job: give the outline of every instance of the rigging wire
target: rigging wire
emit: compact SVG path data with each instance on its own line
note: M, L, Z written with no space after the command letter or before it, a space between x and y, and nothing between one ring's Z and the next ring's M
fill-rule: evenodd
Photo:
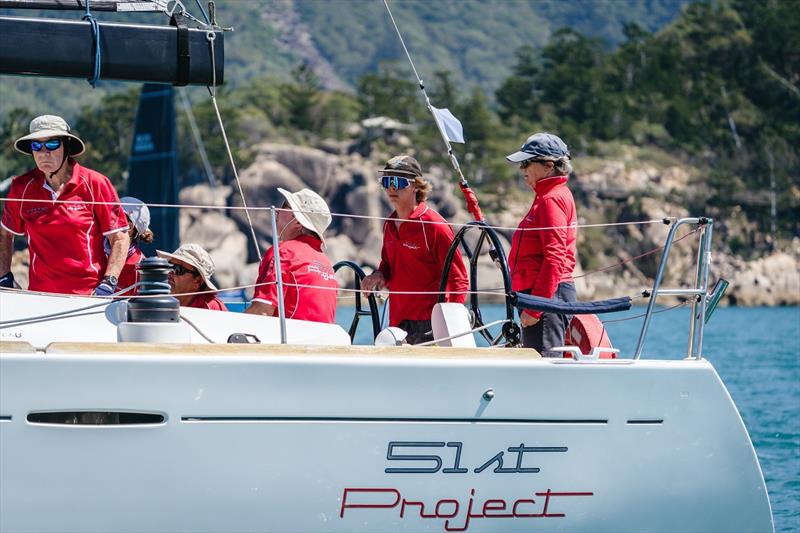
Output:
M211 24L211 22L205 10L200 2L200 0L195 0L196 4L200 10L201 14L202 14L206 24Z
M180 88L179 93L183 107L186 113L195 146L200 157L202 165L209 183L213 187L217 187L217 181L210 164L204 144L192 110L191 103L185 92L185 88Z
M57 318L69 318L69 315L108 305L114 301L104 297L104 302L93 304L83 307L75 309L30 317L21 318L5 321L0 321L0 328L18 325L23 325L23 323L34 320L38 321ZM27 292L34 292L32 291L24 291Z
M412 58L388 4L388 0L383 0L384 5L402 46L424 98L426 107L433 117L441 137L445 144L450 161L459 178L461 189L466 201L468 210L476 220L481 222L485 220L478 203L477 197L470 187L463 173L448 136L428 97L423 81L420 77ZM489 252L493 259L496 259L496 251L490 243L490 248Z
M670 219L651 219L649 220L623 222L580 224L531 228L522 228L507 226L485 226L495 230L508 231L520 230L524 232L533 231L541 231L559 229L577 229L661 224ZM148 208L177 208L238 211L270 211L273 207L226 206L198 204L181 204L147 203ZM332 212L330 216L346 218L404 222L413 221L420 224L448 225L454 228L461 228L470 224L463 223L432 221L344 213ZM0 201L19 202L44 203L51 205L56 204L109 205L133 205L124 203L98 201L34 199L2 198ZM291 211L290 209L275 208L276 211ZM305 213L316 213L316 211L296 210Z
M625 317L618 319L600 321L604 324L623 322L638 319L644 317L648 313L644 313L629 317ZM657 314L662 313L676 309L691 304L691 299L679 303L669 307L655 311L651 314Z
M613 264L590 271L584 273L573 277L573 279L577 279L587 277L591 275L609 270L637 260L657 252L663 249L665 245L661 245L636 256L625 259ZM701 228L697 228L688 232L684 235L674 240L674 242L679 242L692 235L699 232Z
M223 122L216 99L216 71L214 41L215 41L215 34L212 30L207 33L207 39L210 45L212 68L212 84L208 89L221 131L229 160L232 168L237 186L243 205L246 209L245 212L259 261L259 263L262 259L262 253L260 247L254 228L240 181L237 169Z

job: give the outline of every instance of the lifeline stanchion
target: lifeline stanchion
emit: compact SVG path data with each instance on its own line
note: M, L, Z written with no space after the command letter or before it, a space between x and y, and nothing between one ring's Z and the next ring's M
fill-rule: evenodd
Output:
M277 230L276 209L272 205L271 212L271 219L273 239L273 250L274 266L276 275L277 289L277 300L280 325L281 344L286 344L287 340L285 318L283 287L279 249L279 235Z

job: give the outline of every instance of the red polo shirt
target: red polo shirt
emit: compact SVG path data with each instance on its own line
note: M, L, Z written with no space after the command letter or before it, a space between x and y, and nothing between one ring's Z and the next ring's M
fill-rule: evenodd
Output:
M36 169L13 179L3 210L2 227L14 234L27 236L30 255L29 290L69 294L91 294L104 275L108 260L104 248L104 236L128 229L127 221L113 185L104 175L79 165L70 159L73 173L58 196L46 183L44 174ZM21 200L46 200L43 202L7 201L12 199ZM86 202L107 202L108 204L87 204Z
M335 323L338 284L330 261L322 251L322 241L314 236L301 235L294 239L280 242L279 248L280 254L282 278L284 285L284 302L286 318L329 323ZM264 255L259 270L257 284L270 283L256 287L253 299L276 307L274 316L278 316L276 275L274 265L273 249L271 246Z
M195 296L195 297L187 307L213 310L220 311L228 311L228 310L224 303L217 297L215 293L203 293Z
M138 274L135 266L145 257L137 245L128 256L118 279L117 290L121 290L135 284L138 280ZM124 296L132 296L138 294L138 287L125 293Z
M567 185L567 176L557 176L540 180L535 185L536 197L527 215L523 218L513 236L508 259L514 291L530 290L532 295L551 299L555 293L559 283L571 281L576 261L576 228L567 226L574 226L577 220L574 199ZM542 312L524 311L536 317L540 317ZM539 230L527 228L553 228Z
M421 201L405 222L396 227L397 212L393 212L384 225L384 236L379 269L383 274L390 292L390 325L395 326L404 320L430 320L433 306L438 302L438 294L398 294L393 291L438 292L445 258L455 236L449 224L436 212ZM464 303L469 287L465 266L459 250L454 257L447 284L445 302Z

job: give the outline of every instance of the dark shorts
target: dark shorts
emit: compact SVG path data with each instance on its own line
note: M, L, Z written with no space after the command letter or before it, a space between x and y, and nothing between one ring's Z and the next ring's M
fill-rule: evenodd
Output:
M522 342L524 347L534 348L544 357L564 357L560 352L553 352L549 349L564 345L565 332L573 316L550 313L544 313L535 325L522 328ZM559 284L553 299L568 302L576 302L576 290L573 282L565 282ZM528 293L531 291L520 291Z
M433 340L432 325L430 320L404 320L399 323L398 327L404 330L408 333L406 340L409 344L417 344Z

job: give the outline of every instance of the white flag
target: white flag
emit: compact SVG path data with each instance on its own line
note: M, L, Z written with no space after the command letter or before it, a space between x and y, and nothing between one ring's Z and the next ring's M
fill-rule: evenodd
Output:
M463 128L462 124L460 122L447 108L441 109L431 106L435 118L448 141L458 143L464 143Z

